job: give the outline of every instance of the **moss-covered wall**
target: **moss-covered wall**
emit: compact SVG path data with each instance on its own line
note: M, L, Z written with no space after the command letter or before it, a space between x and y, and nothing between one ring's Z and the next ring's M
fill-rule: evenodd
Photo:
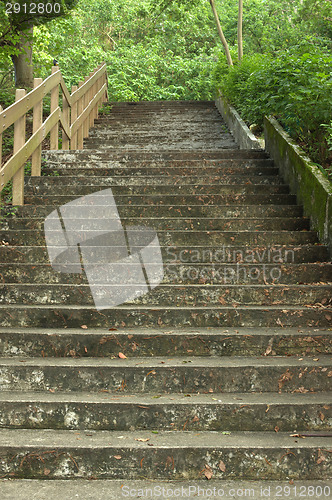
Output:
M266 151L270 154L284 179L285 183L289 184L292 194L296 194L298 203L303 205L305 215L310 217L312 229L317 231L321 242L329 246L330 254L332 257L332 184L313 163L305 154L301 148L295 143L283 129L274 117L265 117L264 125L265 141Z

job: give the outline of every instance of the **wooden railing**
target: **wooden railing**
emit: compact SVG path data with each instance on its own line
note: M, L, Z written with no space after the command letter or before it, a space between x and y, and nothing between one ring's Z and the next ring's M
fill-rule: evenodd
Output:
M44 139L50 132L50 150L57 150L59 146L59 125L62 130L62 150L68 150L83 149L83 138L88 137L90 127L94 126L94 121L98 116L98 110L102 103L108 101L106 64L102 64L77 86L73 86L70 94L66 86L58 66L52 67L52 74L44 80L38 78L34 78L34 89L26 95L25 89L17 89L15 103L4 110L0 106L0 167L2 155L2 134L14 123L14 137L13 156L0 168L0 193L9 180L13 179L12 196L12 205L24 205L24 165L31 156L31 176L41 176L41 147ZM33 127L31 136L26 142L26 115L33 107ZM43 99L49 92L51 97L50 114L43 123ZM59 93L60 89L62 93L62 110L59 104Z

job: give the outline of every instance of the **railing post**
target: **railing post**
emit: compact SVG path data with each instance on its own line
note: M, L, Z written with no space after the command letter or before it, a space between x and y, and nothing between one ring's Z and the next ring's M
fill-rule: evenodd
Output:
M0 129L0 169L2 165L2 134ZM0 204L2 199L3 198L2 194L2 190L4 186L3 178L4 174L4 171L2 174L2 177L0 181L1 185L0 196ZM0 114L3 110L3 109L1 105L0 106Z
M103 102L108 102L108 78L106 70L104 74L104 79L106 84L106 88L104 96Z
M78 105L76 101L72 106L71 111L71 125L73 124L77 117L77 111ZM76 132L72 135L70 145L70 149L73 150L77 149L77 132ZM71 91L72 94L76 91L78 87L76 86L72 86Z
M59 127L59 126L58 122L50 132L50 149L53 150L58 150ZM51 109L50 107L51 114L59 105L59 85L56 85L51 91ZM58 66L53 66L52 69L52 74L60 70Z
M84 120L83 127L83 137L86 138L89 136L89 116ZM85 110L89 103L89 101L90 91L86 91L83 97L83 111ZM84 80L85 83L89 78L89 76L86 76Z
M79 149L83 149L83 140L84 136L83 135L84 133L83 128L83 124L81 123L78 129L77 134L77 148ZM84 96L79 99L78 98L77 106L77 110L78 116L79 118L83 111L83 102ZM83 84L85 82L79 82L78 88L80 88Z
M92 108L89 115L89 128L92 128L94 125L94 109ZM95 94L95 84L93 84L90 89L89 94L89 99L90 101L94 98ZM89 78L90 78L94 75L95 71L94 71L90 73Z
M70 106L63 92L63 111L62 109L63 117L65 123L69 128L70 126ZM69 150L70 148L70 141L63 129L62 131L62 150Z
M41 127L43 119L43 99L33 107L33 134ZM37 148L32 155L31 176L41 176L41 150L42 148L41 143ZM34 88L38 87L43 82L43 78L34 78Z
M0 167L1 169L2 161L2 134L0 129ZM3 109L1 105L0 106L0 114L3 110ZM3 186L3 184L1 180L1 189Z
M96 108L96 112L97 118L98 120L99 114L99 107L101 106L102 102L102 98L100 98L97 102ZM101 80L101 76L97 81L97 91L98 93L102 85Z
M12 205L24 205L24 165L13 175L12 198ZM24 113L14 124L14 138L13 155L17 152L23 147L25 143L26 125L26 116ZM16 89L15 101L18 101L26 95L26 91L23 89Z

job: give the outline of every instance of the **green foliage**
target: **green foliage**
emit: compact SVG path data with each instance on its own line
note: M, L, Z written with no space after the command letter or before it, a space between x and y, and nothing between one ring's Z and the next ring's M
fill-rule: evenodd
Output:
M245 57L241 65L237 65L229 72L222 60L216 71L215 77L222 92L236 108L242 117L250 124L256 123L262 127L264 115L275 115L293 138L300 142L306 149L314 161L328 167L331 157L328 141L328 133L332 131L325 124L329 122L332 112L332 81L331 76L332 56L322 52L318 53L313 50L309 53L286 52L277 57L257 54L253 56Z
M217 59L217 51L212 22L209 18L209 4L201 4L187 12L185 6L176 6L171 10L151 16L151 0L129 1L125 4L121 1L94 0L92 1L82 0L70 19L63 19L54 21L45 26L40 26L34 29L35 63L35 76L46 77L49 73L53 58L57 59L68 86L75 85L103 59L107 62L109 78L109 92L111 100L172 99L211 99L214 93L212 79L213 67Z

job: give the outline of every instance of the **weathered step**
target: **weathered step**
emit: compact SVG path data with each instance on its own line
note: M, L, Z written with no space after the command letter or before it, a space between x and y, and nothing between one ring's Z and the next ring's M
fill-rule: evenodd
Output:
M112 191L115 196L133 195L148 196L157 196L162 195L166 196L183 195L202 196L203 199L212 195L229 195L235 198L239 195L268 195L289 194L289 186L282 184L263 185L261 184L256 185L243 183L238 185L219 184L213 185L185 185L181 184L175 185L136 185L132 186L128 185L122 185L112 186ZM57 196L60 192L62 196L73 196L77 197L102 191L106 191L105 186L97 187L99 186L61 184L60 186L27 186L25 194L28 200L33 196L39 197L41 196L50 197Z
M332 355L319 355L319 358L277 357L244 357L186 356L170 358L166 357L114 359L100 358L16 358L0 358L1 391L49 391L53 393L85 391L99 392L105 390L111 393L127 394L166 393L197 393L248 393L265 392L288 393L321 392L330 391L332 367Z
M245 327L221 329L217 328L190 328L181 326L172 329L154 328L89 328L60 328L56 329L38 328L0 328L0 356L17 357L75 357L117 357L120 351L128 357L144 358L154 356L186 356L195 354L197 356L277 356L295 355L299 356L332 354L332 335L330 329L288 328L249 328Z
M142 225L153 228L156 230L181 230L185 231L196 230L202 230L206 231L210 230L229 231L245 230L250 231L260 231L264 230L275 231L287 230L292 231L310 229L310 220L306 218L296 218L292 217L288 218L262 218L258 219L250 218L227 218L223 219L217 218L183 218L179 217L175 218L154 218L132 217L130 218L122 217L121 221L123 225ZM19 229L26 229L40 231L44 231L44 223L45 219L31 219L15 218L2 221L0 219L0 228L2 231ZM100 225L100 219L94 219L90 218L90 230L97 229ZM80 219L75 219L75 225L76 229L82 227L86 224L83 218L80 224Z
M287 496L280 496L285 500L298 500L298 492L301 491L305 495L307 491L323 498L329 498L332 490L332 481L326 480L317 481L312 479L307 481L299 480L292 481L292 487L288 481L269 481L265 480L247 481L213 480L213 485L201 479L197 481L189 480L164 481L151 479L143 480L126 480L125 485L123 480L110 479L96 480L83 479L67 480L55 480L49 481L35 479L31 480L17 479L10 481L6 479L0 480L0 486L3 500L12 500L15 496L16 500L38 498L38 500L57 500L61 498L71 499L79 498L99 500L118 500L122 496L138 498L143 492L147 495L155 491L156 495L163 494L175 497L179 493L191 499L190 495L204 495L204 500L216 500L218 494L225 500L234 500L234 492L238 492L241 496L250 494L252 498L258 498L263 494L272 495L286 492Z
M179 263L174 262L173 258L175 254L169 253L170 260L164 263L164 271L163 284L213 285L242 285L246 284L255 285L291 285L315 283L326 284L331 281L332 264L318 263L299 264L287 263L270 263L266 264L250 263L215 263L199 264L195 262ZM87 284L85 273L71 273L59 272L53 269L50 263L45 264L33 263L31 264L11 262L0 265L0 271L3 284L17 283L22 284L26 283L41 284ZM97 283L119 286L118 277L121 267L119 262L116 276L106 275L104 262L100 262L96 259L96 271L95 276ZM124 277L135 276L136 265L125 262L122 266ZM159 269L150 268L150 277L156 272L159 277ZM123 256L123 247L117 247ZM153 296L156 292L156 288L149 293ZM154 263L145 263L146 265Z
M88 149L97 149L107 151L110 153L116 150L118 152L122 150L125 152L139 150L159 153L160 149L167 151L171 151L174 149L174 145L169 143L168 137L160 137L148 142L144 139L140 142L136 140L133 144L128 140L106 141L102 139L91 139L84 142L84 147ZM176 149L185 151L189 149L196 151L194 149L200 150L204 148L207 151L213 151L217 147L224 149L233 149L237 146L232 138L222 138L218 140L212 140L209 142L204 138L200 138L191 138L180 140L175 143Z
M50 328L74 328L78 325L87 325L92 328L97 327L117 328L122 327L156 327L161 326L173 328L180 324L185 327L263 327L308 327L322 328L331 326L332 308L309 308L305 306L275 306L243 306L199 307L191 306L169 307L153 306L155 307L122 305L112 309L96 310L94 306L78 306L28 305L17 305L0 305L0 324L4 327L42 327L46 325Z
M126 162L134 160L145 161L160 161L209 160L257 160L268 159L268 155L264 151L232 149L225 150L215 149L214 151L196 150L181 151L174 149L174 150L165 152L161 150L158 153L154 152L139 151L119 152L112 152L112 161L118 161ZM44 151L43 156L44 160L54 162L88 161L110 161L110 152L106 151L94 150L90 148L89 150L79 150L75 152L58 150Z
M0 452L3 457L0 473L17 478L45 478L45 474L48 479L71 478L92 478L135 479L139 478L162 479L203 479L207 464L216 479L238 479L240 470L242 479L255 480L273 479L284 480L306 479L315 480L330 479L330 454L331 438L321 437L311 437L304 439L293 437L288 433L264 432L232 432L229 436L216 431L194 432L159 431L157 435L149 431L130 432L108 431L92 431L30 430L11 429L3 431ZM221 471L220 464L221 460L225 465L225 472Z
M246 218L265 217L276 218L293 217L298 218L303 216L303 211L302 207L296 205L292 205L236 206L222 205L218 206L210 205L206 206L198 205L184 206L186 205L170 206L160 206L156 207L143 205L144 206L136 205L133 207L126 205L116 205L121 218L131 217L135 217L182 218L186 217L193 218L197 217L202 218L206 217L213 218ZM23 206L10 206L4 207L0 213L3 214L1 221L4 226L7 222L12 223L20 218L27 219L43 219L54 210L54 206L39 206L25 205ZM91 206L91 215L96 213L99 218L101 214L99 208L95 209Z
M188 171L191 167L194 175L200 174L202 168L210 169L218 167L221 172L225 168L240 168L242 172L253 167L268 168L274 167L274 161L264 155L258 157L248 158L245 153L244 157L232 158L225 157L205 158L202 154L196 155L183 154L163 156L149 155L145 152L141 152L141 154L128 153L120 155L115 152L111 155L101 151L97 150L93 154L89 154L89 150L78 150L73 152L65 151L59 152L54 156L55 151L49 151L47 156L42 161L43 168L52 167L75 167L73 166L94 167L99 166L124 168L122 169L143 167L152 169L159 168L163 168L166 173L176 168Z
M190 306L220 306L220 304L228 306L240 305L296 305L300 306L304 304L308 307L323 307L332 306L331 294L332 286L326 285L275 285L271 286L263 285L223 285L194 285L179 286L171 285L160 285L151 293L138 298L127 300L125 304L144 304L151 307L158 306L179 306L183 305ZM40 284L35 282L30 284L3 284L0 291L0 300L7 304L47 304L56 306L60 304L71 305L90 305L94 304L89 285ZM118 295L123 296L129 285L114 284L116 285L104 285L102 289L113 297Z
M151 124L151 116L145 117L141 114L139 119L136 119L134 115L128 116L123 120L117 115L108 115L110 116L98 118L94 123L94 127L90 129L89 134L94 135L100 133L104 134L108 133L115 134L118 132L126 131L141 132L146 133L152 131ZM183 130L192 130L197 131L209 129L224 133L228 132L225 125L217 115L210 116L208 122L202 123L202 117L197 115L190 119L188 116L182 116L181 122L182 124ZM174 132L174 115L168 115L162 118L156 114L153 118L155 128L159 127L163 131L167 130L171 133Z
M244 181L251 183L251 179L270 177L277 178L279 172L277 168L272 166L256 165L251 165L247 167L237 166L167 166L163 167L159 162L154 166L147 166L141 162L134 164L131 162L127 167L117 162L78 162L67 163L50 163L43 167L43 178L53 177L55 178L67 176L73 177L86 177L91 178L108 177L113 178L117 176L129 180L134 177L143 179L147 176L159 177L163 175L164 179L169 178L174 179L174 176L179 176L182 182L190 176L197 176L200 171L201 175L201 180L207 177L211 179L222 176L226 180L230 178L234 179L238 178L240 183Z
M193 122L183 123L183 127L180 131L170 127L164 122L159 122L163 125L161 129L156 128L152 129L148 124L136 127L128 126L124 122L121 127L92 129L89 132L89 136L85 141L98 140L104 140L108 142L123 142L128 141L128 133L130 133L129 140L133 143L140 144L144 139L144 142L158 140L168 140L174 146L177 142L188 139L195 140L205 140L209 142L215 141L217 147L218 140L227 139L234 140L228 131L224 129L221 122L205 124L200 124L199 121ZM171 119L168 124L171 125Z
M212 194L206 195L202 194L192 195L183 195L179 194L173 195L156 195L151 194L133 195L119 195L114 192L114 197L117 204L148 205L187 205L198 204L207 205L211 204L220 205L225 205L230 204L234 205L243 204L247 205L276 204L296 204L296 196L288 194L268 194L264 193L258 194ZM47 195L43 196L26 194L24 203L36 205L62 205L76 199L77 195ZM99 204L103 205L102 195L99 195Z
M280 432L329 431L332 417L332 393L280 394L270 393L258 394L251 393L221 394L216 393L202 394L164 394L128 395L104 393L54 393L26 392L22 394L15 392L1 392L0 397L0 428L51 429L67 430L72 429L82 430L137 431L143 430L176 431L252 431L271 432L278 428Z
M63 177L59 176L28 177L25 181L26 188L42 189L49 188L60 188L65 185L72 186L95 186L101 190L105 187L122 186L165 186L170 185L175 186L179 185L192 187L232 184L249 184L253 185L262 184L266 185L283 184L279 176L257 175L253 176L233 175L226 176L222 175L209 176L205 175L197 176L179 175L173 176L165 175L135 176L110 176L106 177L100 176L96 176L92 178L87 178L84 176L67 176Z
M313 231L230 231L222 231L214 230L208 231L200 230L196 231L192 230L188 231L176 230L162 231L158 231L159 245L164 246L184 245L191 246L204 245L208 246L225 245L292 245L311 244L318 243L317 233ZM45 236L41 231L29 230L8 230L0 232L0 240L3 244L31 246L32 245L45 245ZM95 231L86 231L84 234L86 241L100 234ZM114 245L109 244L113 249Z
M283 246L277 245L270 247L264 246L252 248L245 246L224 246L220 247L206 246L193 246L189 249L185 246L162 246L161 250L163 261L166 262L220 263L234 263L241 262L286 264L291 263L297 264L319 262L329 262L329 256L327 247L323 245L317 244L316 245L288 246ZM20 246L0 245L0 263L20 263L37 264L49 263L49 256L46 247L42 246Z

